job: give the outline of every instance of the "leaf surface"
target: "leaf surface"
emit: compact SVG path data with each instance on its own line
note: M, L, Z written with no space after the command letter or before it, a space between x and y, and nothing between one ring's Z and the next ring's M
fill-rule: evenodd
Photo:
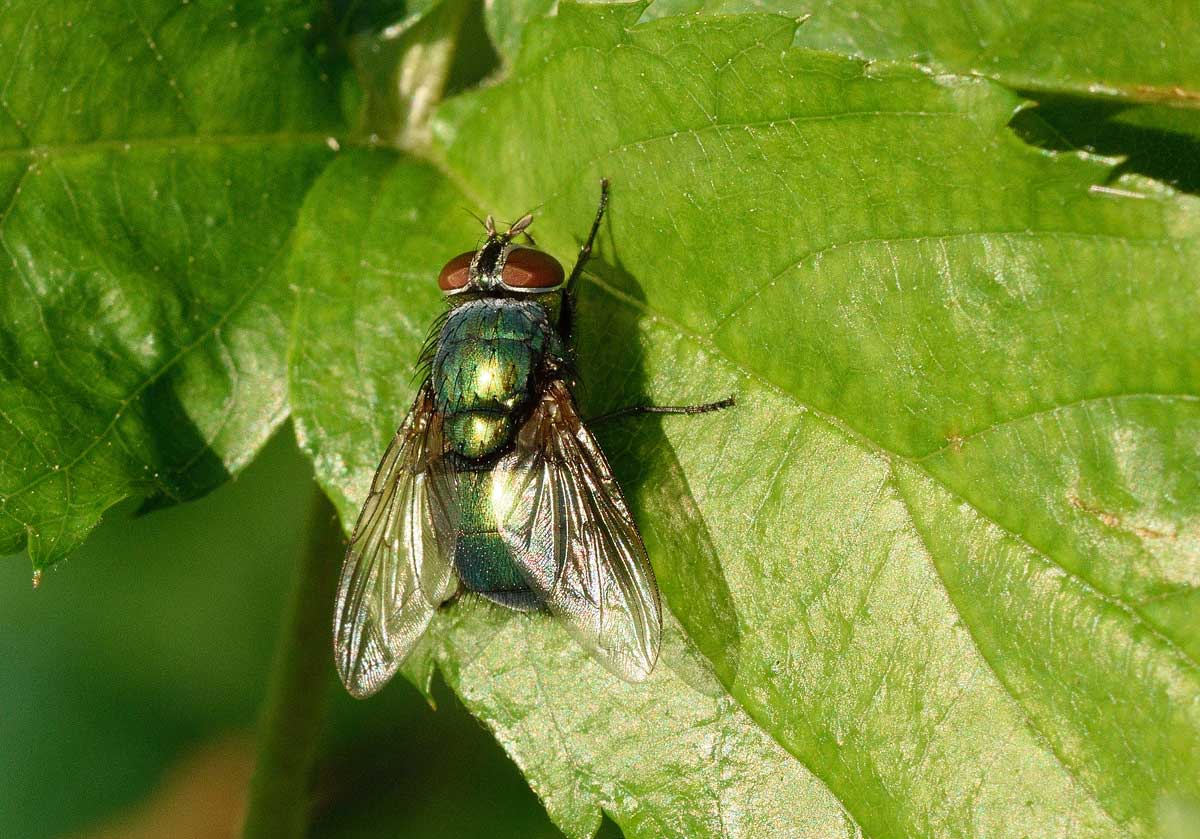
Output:
M762 731L725 693L706 660L674 624L670 627L663 665L645 687L626 685L592 663L558 626L542 616L517 616L469 599L430 630L430 640L406 666L412 680L425 687L435 661L471 710L488 723L514 758L567 835L590 837L600 825L600 805L620 821L628 835L861 836L857 825L823 784ZM463 195L431 167L389 152L352 152L329 167L311 194L298 229L296 255L288 273L301 285L292 367L292 394L298 435L347 525L354 521L380 454L407 410L413 393L412 366L430 322L445 305L434 281L448 242L473 242L480 230Z
M771 11L807 19L796 35L796 44L872 59L914 59L957 73L979 73L1018 87L1112 96L1147 102L1165 102L1187 107L1200 107L1200 56L1189 45L1200 41L1200 8L1188 0L1119 4L1096 0L1057 4L1029 0L911 3L881 0L848 4L825 0L770 0L764 4L733 0L661 0L650 7L654 16L690 12L731 13Z
M643 688L620 684L582 654L555 623L464 602L440 617L407 673L424 685L434 664L503 743L569 836L590 836L606 810L630 836L1154 837L1200 799L1200 291L1200 202L1143 177L1115 174L1112 160L1032 148L1008 126L1022 99L976 71L1025 87L1003 62L1038 69L1037 55L990 40L987 64L934 13L927 38L910 21L897 34L920 39L945 76L914 68L901 37L881 44L869 63L798 47L794 20L770 14L645 18L645 6L560 7L556 16L494 33L510 61L507 81L449 100L432 123L435 166L386 150L332 149L354 107L405 138L413 103L362 99L331 39L369 25L296 4L128 3L119 15L80 4L8 3L0 9L0 134L0 447L0 544L28 548L38 569L65 555L110 505L129 495L193 498L238 470L291 410L301 442L347 525L414 393L413 362L442 301L433 279L444 262L479 239L470 211L510 219L536 208L538 242L569 265L594 211L600 177L613 180L613 200L579 310L583 415L639 403L687 404L737 395L736 409L703 417L622 420L597 429L642 529L672 617L661 667ZM1165 88L1160 66L1102 55L1086 66L1070 46L1050 88L1073 91L1097 81ZM412 43L437 45L434 88L453 70L429 6ZM1143 111L1122 116L1128 127L1190 131L1191 121ZM1171 64L1186 94L1192 67L1184 55ZM1185 8L1172 23L1183 36L1194 23ZM466 26L457 5L446 26Z

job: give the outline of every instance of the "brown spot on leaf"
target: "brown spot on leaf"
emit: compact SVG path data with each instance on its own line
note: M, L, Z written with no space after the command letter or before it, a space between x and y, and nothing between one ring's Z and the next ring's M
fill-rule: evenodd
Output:
M1200 91L1192 90L1179 86L1134 85L1131 89L1135 98L1141 101L1157 103L1178 104L1193 107L1200 107Z
M1094 505L1089 504L1074 494L1068 494L1067 499L1069 504L1073 507L1096 518L1107 527L1126 531L1144 539L1175 539L1177 534L1170 532L1165 532L1150 528L1134 525L1126 525L1120 517Z

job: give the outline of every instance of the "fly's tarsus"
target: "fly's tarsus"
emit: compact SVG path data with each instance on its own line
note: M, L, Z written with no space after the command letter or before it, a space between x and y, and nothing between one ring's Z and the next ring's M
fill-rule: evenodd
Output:
M713 412L733 407L736 403L735 397L731 395L724 399L713 402L694 405L678 406L640 405L625 407L602 415L587 421L589 425L595 425L628 416L651 414L662 414L693 415Z

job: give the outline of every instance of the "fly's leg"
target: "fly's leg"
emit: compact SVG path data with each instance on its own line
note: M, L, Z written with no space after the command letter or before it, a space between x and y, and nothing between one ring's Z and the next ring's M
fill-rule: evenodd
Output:
M574 266L564 285L564 295L558 327L561 335L569 341L573 333L578 281L586 264L590 257L608 201L609 193L609 182L607 178L601 178L601 194L596 214L587 238L580 251Z
M696 405L675 406L638 405L625 407L602 415L587 421L587 425L594 426L613 420L628 416L651 414L676 414L693 415L714 412L735 406L735 398L731 396L718 401Z
M568 293L573 291L585 265L589 258L605 212L609 197L609 182L607 178L601 178L601 193L595 217L587 238L584 244L581 248L575 264L566 282L566 289Z
M438 606L439 611L448 609L455 604L462 598L466 591L465 587L460 580L458 587L455 592L451 595Z

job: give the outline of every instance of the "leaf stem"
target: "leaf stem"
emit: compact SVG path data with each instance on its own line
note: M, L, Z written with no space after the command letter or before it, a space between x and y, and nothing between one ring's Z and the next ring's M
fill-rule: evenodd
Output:
M331 668L329 617L334 595L337 568L331 563L340 555L342 535L332 506L320 489L316 487L309 518L307 544L298 559L295 578L278 639L259 729L256 770L251 780L243 836L247 839L298 839L305 834L310 802L310 776L329 699L329 675Z

